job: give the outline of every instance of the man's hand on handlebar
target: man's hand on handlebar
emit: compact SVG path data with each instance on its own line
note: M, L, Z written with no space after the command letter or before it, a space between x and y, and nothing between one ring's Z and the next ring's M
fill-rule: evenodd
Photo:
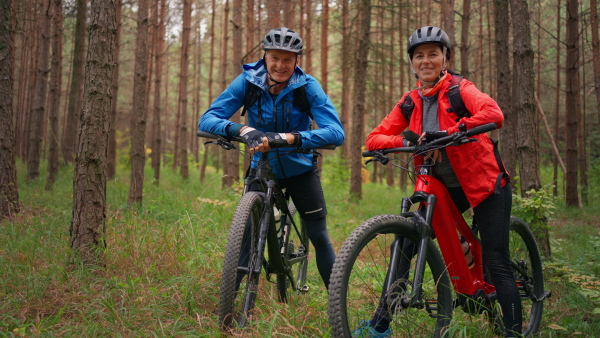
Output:
M251 127L245 127L240 130L240 136L243 140L246 145L251 149L257 148L262 143L264 143L263 138L265 136L263 132Z

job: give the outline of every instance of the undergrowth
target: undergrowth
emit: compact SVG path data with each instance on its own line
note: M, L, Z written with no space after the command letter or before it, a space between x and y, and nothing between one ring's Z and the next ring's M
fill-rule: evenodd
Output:
M138 207L127 207L129 172L118 167L117 177L107 183L106 269L99 271L69 264L69 228L71 220L73 168L69 167L60 170L54 190L45 191L44 169L39 179L25 182L25 164L18 163L19 195L23 210L14 219L0 221L0 337L65 336L152 336L169 337L174 336L219 337L216 312L223 256L229 223L239 197L237 192L221 188L221 176L209 168L205 181L200 183L197 168L190 168L190 176L186 181L168 167L162 168L159 185L152 181L152 171L147 167L143 203ZM594 337L600 335L600 263L600 208L569 209L559 205L550 224L552 258L544 262L548 289L552 290L553 296L546 301L540 337ZM257 318L247 330L231 333L235 337L328 337L327 294L318 275L313 255L309 267L309 294L293 298L290 304L278 304L273 297L259 300ZM363 200L355 204L349 199L347 177L341 160L327 155L324 168L324 188L329 210L328 225L334 246L337 251L349 233L363 221L378 214L399 212L399 199L405 195L401 190L373 183L363 185ZM478 324L474 322L471 328L456 332L475 332Z

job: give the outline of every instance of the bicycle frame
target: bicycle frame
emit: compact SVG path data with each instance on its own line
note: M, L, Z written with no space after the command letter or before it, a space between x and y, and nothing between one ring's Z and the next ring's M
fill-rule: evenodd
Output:
M402 216L413 218L420 229L421 239L415 273L415 282L417 286L410 298L410 304L414 305L419 302L418 297L420 293L420 285L425 265L425 255L431 234L435 234L451 280L454 290L458 293L466 295L479 296L489 295L495 291L495 287L484 280L481 246L478 239L468 225L454 204L444 185L430 174L431 168L426 164L421 167L417 176L413 195L402 199ZM465 237L470 244L474 259L474 266L469 269L457 233ZM424 210L425 217L419 214L419 211L409 212L411 205L419 203L419 210ZM395 251L392 255L399 256L401 252Z
M259 185L264 204L263 213L260 222L257 263L255 269L252 273L259 274L262 267L264 266L267 274L285 274L291 281L293 291L297 291L296 281L291 271L291 266L307 258L305 257L295 257L291 259L287 257L286 252L289 243L290 227L299 234L297 226L288 208L286 200L278 188L276 179L272 173L272 167L268 160L268 152L264 152L261 156L257 170L255 175L250 176L245 179L243 194L253 190L250 188L255 184ZM281 242L277 235L277 231L273 215L273 202L282 213L281 223L283 228ZM269 257L268 264L264 257L264 251L266 247L268 249ZM307 247L308 243L303 242L300 244ZM291 226L287 221L289 219ZM302 236L298 237L302 240Z

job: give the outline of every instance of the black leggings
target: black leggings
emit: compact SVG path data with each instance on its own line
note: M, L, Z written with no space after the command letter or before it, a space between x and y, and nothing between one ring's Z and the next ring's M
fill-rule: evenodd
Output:
M502 309L504 324L506 328L506 337L512 337L521 333L522 311L520 297L511 267L509 251L509 227L512 199L510 184L506 184L503 188L499 189L499 193L491 195L473 209L475 219L479 232L483 251L484 265L487 267L496 290L498 301ZM389 325L391 318L386 306L379 306L370 324L380 332L385 331ZM450 194L461 213L471 207L461 187L457 188L447 188ZM399 278L406 278L408 273L408 265L401 259L399 270ZM410 243L404 246L404 254L413 257L416 253L416 245Z

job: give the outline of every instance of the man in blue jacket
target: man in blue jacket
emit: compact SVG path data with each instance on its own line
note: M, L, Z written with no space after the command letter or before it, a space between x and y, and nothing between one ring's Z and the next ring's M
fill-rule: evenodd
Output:
M264 57L257 62L244 65L243 71L213 103L199 121L199 130L225 136L239 136L244 140L250 152L254 154L254 164L260 157L260 153L270 150L268 140L285 139L292 147L309 148L332 144L340 147L344 140L344 131L335 108L331 101L315 78L303 72L297 64L303 48L302 38L294 31L283 27L271 30L265 37L263 43ZM274 157L271 161L274 171L282 188L286 188L303 220L308 232L309 238L315 249L318 270L327 288L329 284L329 278L335 258L335 254L326 227L326 217L327 211L323 192L317 168L315 155L294 153L287 155ZM239 124L228 120L245 104L244 99L247 91L251 90L256 85L260 90L259 98L247 110L248 125ZM305 95L310 107L310 112L302 111L298 108L298 95L294 95L294 89L304 86ZM310 128L313 117L318 129L313 130ZM285 148L279 148L274 150L285 152Z

